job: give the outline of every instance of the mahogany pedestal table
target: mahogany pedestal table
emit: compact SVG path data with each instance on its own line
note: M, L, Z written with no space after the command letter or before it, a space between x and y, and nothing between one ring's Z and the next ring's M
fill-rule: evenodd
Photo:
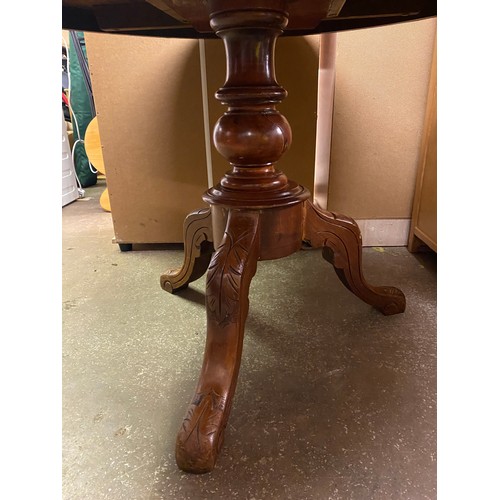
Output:
M227 63L226 81L215 97L228 108L215 126L213 137L216 148L227 160L231 167L218 184L202 196L209 207L187 215L184 228L185 256L182 268L161 275L161 287L174 294L207 272L206 291L207 332L205 352L198 384L177 436L176 458L179 468L195 473L212 471L222 445L224 430L228 421L240 366L245 322L249 306L249 287L259 260L279 259L300 250L304 241L314 248L322 248L324 258L331 263L342 283L354 294L386 315L401 313L405 308L405 297L399 289L388 286L372 286L364 279L361 266L362 246L359 228L352 218L323 210L313 204L307 189L290 180L275 165L290 145L292 137L289 123L276 107L286 96L286 92L276 81L274 66L274 48L278 36L336 31L417 19L435 15L435 4L424 0L372 2L285 0L153 0L122 3L110 0L63 0L63 28L157 36L220 37L224 41Z

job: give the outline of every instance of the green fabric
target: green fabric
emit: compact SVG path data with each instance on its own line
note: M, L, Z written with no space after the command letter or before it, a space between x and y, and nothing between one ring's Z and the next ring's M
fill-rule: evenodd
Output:
M70 37L69 49L70 91L71 107L79 127L78 128L72 115L73 130L75 143L79 137L83 141L87 127L93 117L89 96L85 84L84 78L72 38ZM86 154L83 142L80 142L75 145L74 158L74 164L76 173L82 187L94 186L97 182L97 173L94 173L90 170L88 158ZM83 32L76 32L76 33L84 54L86 58L87 56Z

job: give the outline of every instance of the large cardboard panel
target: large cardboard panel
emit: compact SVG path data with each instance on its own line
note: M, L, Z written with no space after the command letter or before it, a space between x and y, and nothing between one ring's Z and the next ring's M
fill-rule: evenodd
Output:
M118 243L160 243L181 242L183 221L189 212L204 206L201 196L207 185L202 103L200 88L200 66L198 40L169 39L88 33L85 37L101 138L115 234Z
M336 79L330 180L328 208L361 219L373 219L410 218L423 128L436 25L435 19L340 33L337 40Z

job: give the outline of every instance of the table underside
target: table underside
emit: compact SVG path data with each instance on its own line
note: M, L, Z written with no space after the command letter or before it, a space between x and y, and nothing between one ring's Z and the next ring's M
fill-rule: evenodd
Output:
M62 25L63 29L97 32L114 32L134 35L160 37L193 38L217 38L209 24L210 11L218 8L216 0L203 1L194 0L62 0ZM266 8L270 7L286 10L288 14L288 24L284 31L283 36L295 36L328 32L335 32L393 24L435 16L437 12L437 0L386 0L382 1L336 0L281 0L277 2L272 0L236 0L232 2L232 8Z

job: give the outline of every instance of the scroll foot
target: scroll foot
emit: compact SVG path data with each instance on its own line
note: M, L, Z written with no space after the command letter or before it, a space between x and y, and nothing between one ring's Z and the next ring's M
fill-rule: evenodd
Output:
M211 256L213 251L211 213L209 208L193 212L186 217L184 224L184 262L182 267L177 270L170 270L161 275L160 282L162 289L170 293L174 293L187 287L189 283L198 279L205 273L209 265Z
M361 234L359 228L354 220L345 216L325 211L317 207L308 201L306 207L304 230L304 239L315 248L323 248L323 257L334 266L336 272L343 284L353 293L367 303L373 306L385 315L391 315L404 312L406 303L405 296L398 288L387 286L371 286L365 280L362 271L362 247Z

